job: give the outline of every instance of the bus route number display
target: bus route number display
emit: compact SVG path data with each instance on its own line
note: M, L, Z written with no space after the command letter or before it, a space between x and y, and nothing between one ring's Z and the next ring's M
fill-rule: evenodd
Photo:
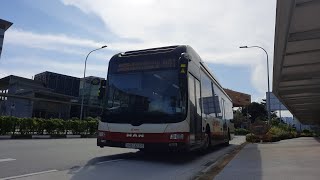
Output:
M151 70L156 69L160 69L175 68L176 66L176 62L173 58L169 58L167 59L162 59L148 60L138 61L140 60L135 61L133 60L129 62L122 62L118 63L117 69L116 72L121 72L136 71Z

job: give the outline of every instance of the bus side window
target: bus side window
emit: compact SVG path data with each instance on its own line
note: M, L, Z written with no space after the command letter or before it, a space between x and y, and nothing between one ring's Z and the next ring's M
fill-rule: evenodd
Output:
M221 104L222 110L222 119L226 119L225 108L225 101L222 97L221 100L222 106Z
M213 83L212 84L212 91L214 92L214 96L213 101L214 99L214 105L215 109L216 117L221 118L222 118L222 111L220 101L221 96L221 92L219 88Z
M203 112L203 117L216 117L213 97L212 84L211 80L207 75L207 74L202 71L201 72L201 97L201 101L203 109L202 114Z

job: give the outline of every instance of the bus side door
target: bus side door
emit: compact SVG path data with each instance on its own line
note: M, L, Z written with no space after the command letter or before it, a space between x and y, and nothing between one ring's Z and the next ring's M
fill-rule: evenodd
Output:
M200 81L193 76L194 75L189 74L189 94L190 118L190 143L194 144L194 143L198 144L199 143L200 145L202 138L202 122L201 107L201 103L200 98L201 100L200 91Z
M225 109L226 110L225 108L226 104L225 105L225 101L222 97L221 102L222 100L222 120L221 124L222 124L223 135L222 139L227 139L228 137L228 128L226 120L226 113Z

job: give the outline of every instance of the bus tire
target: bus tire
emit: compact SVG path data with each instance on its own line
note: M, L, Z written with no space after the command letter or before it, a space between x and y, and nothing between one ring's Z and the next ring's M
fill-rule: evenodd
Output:
M208 137L208 145L207 149L210 149L212 147L211 136L210 128L208 126L207 129L206 133Z
M203 148L205 150L209 150L211 147L211 140L210 133L211 135L209 126L207 126L206 129L206 134L205 132L206 136L206 140L205 144Z
M227 141L223 144L227 146L230 144L231 137L229 129L228 128Z

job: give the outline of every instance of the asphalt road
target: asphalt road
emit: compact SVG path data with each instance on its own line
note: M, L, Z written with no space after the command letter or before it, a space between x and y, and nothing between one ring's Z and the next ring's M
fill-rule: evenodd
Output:
M181 155L177 154L160 153L148 154L142 153L138 150L106 147L100 148L96 146L96 139L60 139L38 140L0 140L0 178L7 179L17 178L24 179L94 179L102 178L105 179L176 179L190 179L213 162L218 158L230 151L245 140L244 137L236 137L228 147L218 146L211 151L203 155L195 152Z

